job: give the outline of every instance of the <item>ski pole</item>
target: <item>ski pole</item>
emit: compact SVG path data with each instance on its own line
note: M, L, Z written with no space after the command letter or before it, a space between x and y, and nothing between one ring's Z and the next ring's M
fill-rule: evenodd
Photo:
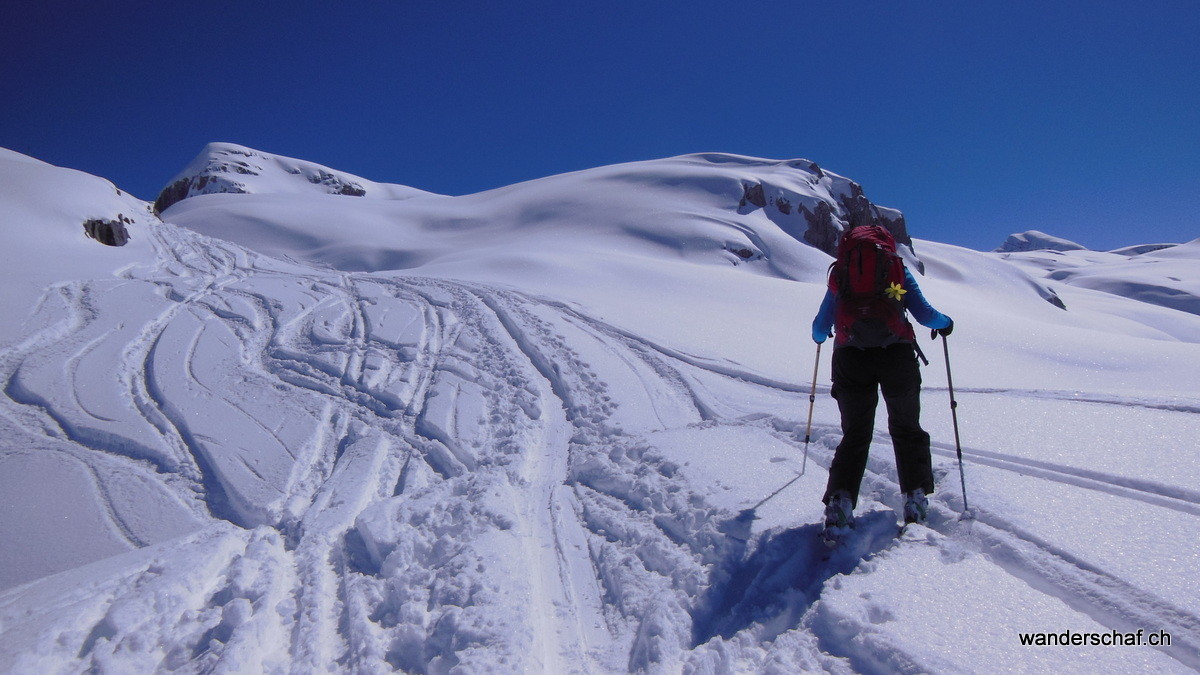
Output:
M815 404L815 399L816 387L822 343L817 343L816 360L814 366L812 386L810 392L809 398L810 404L807 421L805 440L804 456L800 475L803 476L806 470L809 445L811 438L811 431L813 412Z
M813 410L815 403L816 383L820 357L821 343L818 343L812 385L809 398L810 404L806 429L804 455L801 471L785 484L753 506L743 511L743 515L751 514L768 501L801 478L805 474L808 454L809 443L811 439L811 429Z
M957 416L957 403L954 393L948 348L948 343L946 335L942 334L944 353L946 364L947 379L949 391L957 457L958 461L964 506L963 516L968 518L970 513L967 499L962 451Z

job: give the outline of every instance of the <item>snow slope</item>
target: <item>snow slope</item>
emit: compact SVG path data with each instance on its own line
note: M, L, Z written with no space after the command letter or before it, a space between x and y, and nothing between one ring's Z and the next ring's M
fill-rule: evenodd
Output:
M384 199L404 199L431 193L406 186L374 182L315 163L271 154L230 143L210 143L160 194L154 205L156 211L164 210L181 200L204 194L256 194L261 193L303 195L325 194Z
M1077 243L1034 230L1010 235L1002 245L994 251L1003 253L1047 250L1056 251L1088 250L1083 246Z
M15 672L389 672L508 671L565 672L940 672L1149 670L1171 672L1200 668L1200 604L1196 438L1200 430L1200 317L1193 311L1079 282L1090 271L1114 283L1140 284L1155 265L1171 265L1181 293L1197 296L1193 244L1147 254L1139 268L1109 254L988 254L917 240L925 293L958 326L950 340L973 522L957 520L963 507L940 348L927 341L926 414L939 481L930 525L894 538L899 499L883 416L860 502L858 537L830 558L815 543L826 471L839 435L824 356L806 466L802 457L814 350L806 328L821 298L828 256L803 243L804 218L738 202L748 181L838 214L839 176L813 174L808 164L705 154L596 169L473 195L372 199L287 188L187 197L162 213L164 224L104 181L6 152L0 156L0 211L16 254L6 269L4 311L17 318L0 340L0 670ZM1018 632L1128 632L1170 632L1169 647L1024 647ZM116 208L137 214L129 246L109 249L81 236L80 220Z
M1192 314L1200 313L1200 284L1195 277L1195 270L1200 257L1200 238L1188 243L1140 253L1100 253L1071 251L1058 255L1042 252L1010 255L1007 259L1044 274L1049 279L1066 283L1072 286L1100 291Z

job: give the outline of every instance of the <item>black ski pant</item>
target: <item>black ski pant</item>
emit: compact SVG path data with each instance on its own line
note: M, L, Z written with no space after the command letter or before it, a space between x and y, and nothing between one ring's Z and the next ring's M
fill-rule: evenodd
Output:
M888 414L888 427L893 443L901 491L905 493L920 489L929 495L934 489L929 434L922 429L919 422L921 377L914 346L908 343L898 343L887 347L875 348L844 347L835 349L832 364L832 396L838 401L843 437L835 452L823 501L827 503L834 492L846 490L857 507L860 484L866 468L869 448L872 439L879 391L882 391Z

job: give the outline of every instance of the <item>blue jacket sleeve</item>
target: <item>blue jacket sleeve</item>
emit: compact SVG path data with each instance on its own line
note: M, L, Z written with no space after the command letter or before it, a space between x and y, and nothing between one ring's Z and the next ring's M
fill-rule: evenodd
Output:
M950 318L934 309L923 295L915 279L906 267L905 272L905 282L908 292L904 295L905 307L919 323L928 328L934 329L947 328L952 322Z
M812 336L814 341L819 344L823 343L827 338L832 336L836 301L832 291L827 289L825 296L817 315L814 320L812 326Z

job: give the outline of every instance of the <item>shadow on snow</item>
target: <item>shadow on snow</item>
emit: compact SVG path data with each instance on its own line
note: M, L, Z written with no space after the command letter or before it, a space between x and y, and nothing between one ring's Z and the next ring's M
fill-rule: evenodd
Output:
M874 509L856 518L856 530L831 552L820 539L821 524L811 524L792 529L763 532L756 541L750 541L750 524L754 517L750 509L723 524L722 531L735 542L725 563L714 575L714 582L693 611L693 646L698 646L717 636L727 638L756 624L762 624L767 631L762 639L771 639L798 625L807 611L819 598L825 582L835 576L852 572L864 560L894 542L898 526L895 511Z

